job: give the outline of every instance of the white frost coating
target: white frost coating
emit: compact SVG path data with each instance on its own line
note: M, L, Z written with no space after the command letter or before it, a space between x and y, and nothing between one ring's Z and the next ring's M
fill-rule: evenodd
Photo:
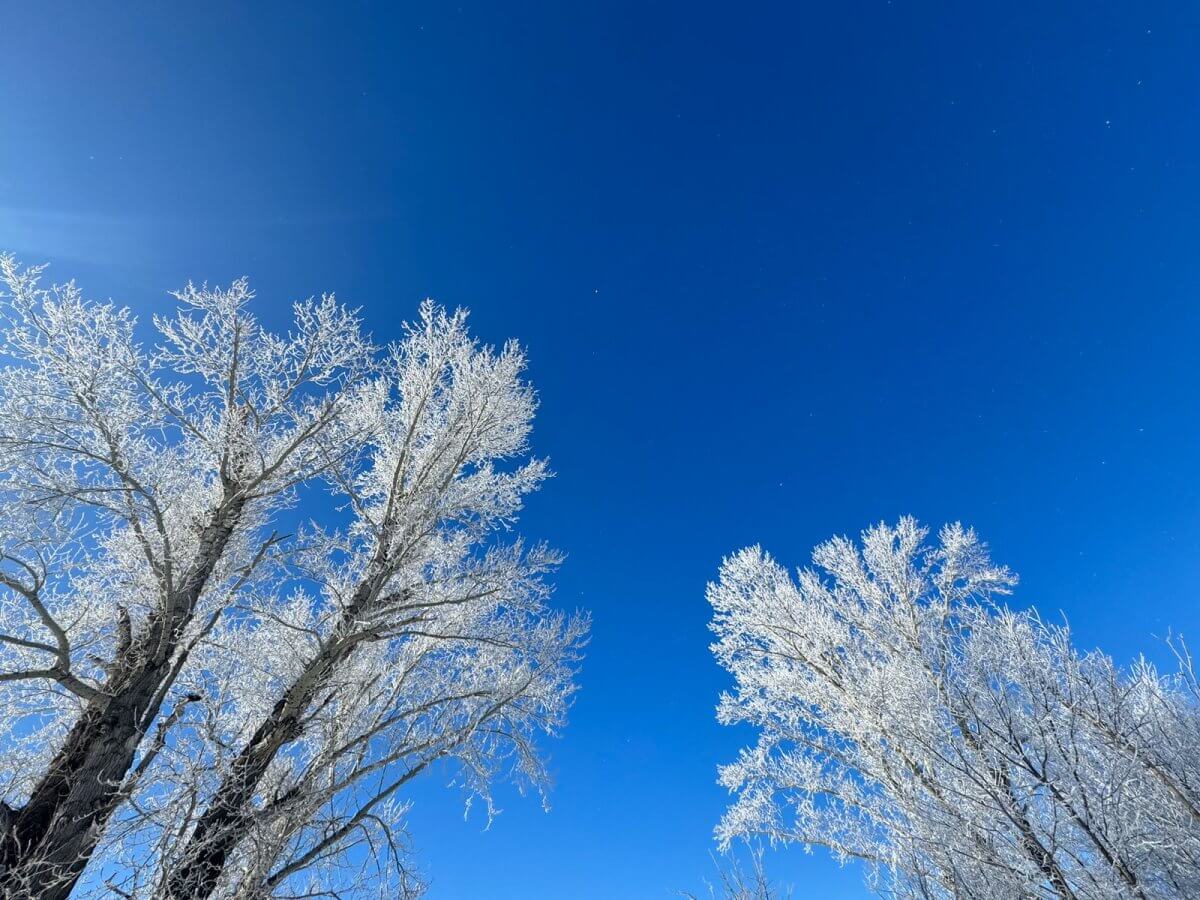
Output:
M926 545L927 531L909 518L865 530L860 544L838 537L816 548L811 568L794 578L757 546L727 558L707 595L715 611L713 652L737 685L719 702L719 721L754 725L759 740L720 771L720 780L737 798L716 829L721 843L750 835L826 848L839 860L864 859L873 886L885 894L916 897L1179 898L1200 896L1200 721L1197 682L1185 651L1177 674L1164 677L1143 661L1123 672L1106 655L1073 650L1068 631L996 603L1016 582L1015 575L993 564L974 532L956 524L942 528L936 546Z
M546 577L560 561L556 552L506 537L527 496L548 476L544 461L528 458L527 439L536 405L518 345L487 349L468 336L465 315L426 302L399 342L379 350L362 332L358 316L328 297L297 304L288 334L269 333L248 311L252 294L244 280L225 290L191 286L179 294L179 315L154 318L161 345L146 351L136 340L129 311L85 300L74 284L42 290L37 275L5 257L5 349L10 364L0 372L0 730L1 839L61 755L65 736L97 704L111 704L156 653L166 662L155 692L161 703L133 738L139 748L114 785L116 812L91 826L101 839L77 892L172 895L166 876L202 856L212 840L234 837L218 871L202 883L212 897L291 895L336 888L341 896L397 896L414 891L403 836L403 784L439 759L453 759L469 793L487 799L490 780L509 773L540 790L547 783L536 741L564 723L587 621L549 610ZM45 879L52 854L24 850L8 878ZM231 785L247 790L219 831L200 838L199 826L231 793ZM280 514L321 519L283 534ZM93 852L86 834L68 845L82 865ZM262 761L252 780L238 759Z

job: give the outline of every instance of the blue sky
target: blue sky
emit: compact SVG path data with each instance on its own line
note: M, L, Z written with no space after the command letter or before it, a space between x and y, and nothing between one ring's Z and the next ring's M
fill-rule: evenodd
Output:
M1199 634L1200 524L1198 384L1200 164L1200 8L1189 4L848 2L823 4L463 3L442 5L9 4L0 31L0 245L148 313L185 281L251 275L266 319L282 319L286 301L327 290L362 308L377 336L391 337L424 295L473 309L473 328L489 342L515 335L527 345L542 403L534 444L560 474L529 506L522 530L568 551L557 600L592 610L595 629L570 730L552 746L553 812L504 792L491 830L435 777L415 788L411 832L438 898L655 898L697 886L710 869L711 829L727 801L714 773L750 735L718 727L712 710L726 679L710 659L703 588L724 554L753 541L799 565L817 540L902 514L972 523L1023 579L1014 602L1069 616L1080 641L1127 659L1144 649L1160 659L1166 628ZM863 897L858 873L794 850L772 854L769 867L806 897Z

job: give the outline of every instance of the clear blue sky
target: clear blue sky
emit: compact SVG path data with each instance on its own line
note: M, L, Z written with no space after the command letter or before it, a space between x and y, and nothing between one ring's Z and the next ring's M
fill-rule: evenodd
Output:
M378 336L390 337L423 296L472 307L475 330L492 342L516 335L527 345L542 405L534 441L560 474L530 505L522 529L568 551L557 598L593 611L595 626L571 727L553 751L554 811L502 792L503 813L486 833L477 814L464 823L459 796L430 779L416 789L411 833L440 898L665 898L708 873L711 828L727 801L713 774L750 736L717 727L712 710L726 679L709 657L703 589L723 554L756 540L796 564L819 539L903 514L971 522L1024 578L1015 602L1069 615L1081 641L1127 659L1173 626L1200 640L1200 517L1197 343L1200 338L1200 7L1185 3L668 3L463 3L442 5L8 4L0 21L0 244L147 313L188 278L222 281L249 273L268 319L282 315L284 301L329 289L363 308ZM770 867L807 897L862 897L858 874L793 850L773 855Z

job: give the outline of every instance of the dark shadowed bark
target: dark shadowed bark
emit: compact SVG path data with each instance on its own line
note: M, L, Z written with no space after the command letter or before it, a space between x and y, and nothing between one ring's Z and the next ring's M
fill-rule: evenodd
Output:
M340 626L326 647L305 666L257 729L233 763L187 841L181 860L169 876L160 895L171 900L187 900L209 897L215 889L230 854L249 830L251 823L247 813L252 799L266 771L281 749L299 737L302 730L301 718L313 698L340 664L349 656L357 642L346 634L376 594L385 579L378 577L362 582L340 619Z
M175 594L149 620L140 637L119 648L112 673L100 693L89 702L23 807L8 811L0 839L0 890L5 898L38 898L42 900L65 900L88 863L109 818L123 797L122 789L146 731L153 724L179 667L175 664L181 638L208 581L224 553L246 502L239 494L224 504L202 534L195 563Z

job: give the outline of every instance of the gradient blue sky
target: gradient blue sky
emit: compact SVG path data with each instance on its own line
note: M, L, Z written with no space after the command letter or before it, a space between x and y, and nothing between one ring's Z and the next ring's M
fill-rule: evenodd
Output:
M416 787L411 833L433 883L431 898L665 898L708 873L711 830L726 801L714 772L750 735L717 726L712 710L726 679L709 657L703 589L724 554L753 541L798 564L817 540L903 514L973 523L1024 580L1014 601L1069 615L1081 642L1127 659L1145 647L1158 657L1167 627L1200 634L1197 373L1200 283L1200 6L1184 3L659 3L463 3L452 4L5 4L0 24L0 245L148 313L185 281L251 275L267 319L282 317L285 301L330 289L363 308L377 336L390 337L423 296L472 307L474 328L490 342L517 335L528 347L542 406L534 441L560 474L529 506L522 528L567 550L558 602L591 609L596 624L570 729L553 747L553 812L506 792L491 830L435 777ZM770 856L770 867L804 897L862 897L859 874L794 849Z

